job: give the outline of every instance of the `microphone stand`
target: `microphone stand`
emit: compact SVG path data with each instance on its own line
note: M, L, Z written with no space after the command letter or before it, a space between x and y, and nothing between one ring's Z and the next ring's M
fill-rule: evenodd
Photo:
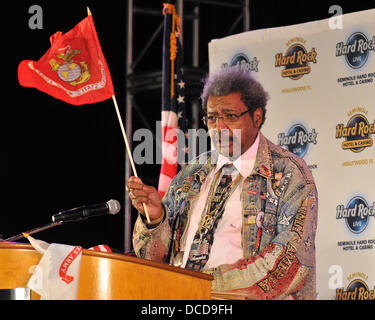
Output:
M60 221L56 222L52 222L48 224L32 229L6 239L3 241L12 242L18 240L25 237L24 234L25 233L29 234L30 235L49 229L53 227L61 225L63 222L64 221Z

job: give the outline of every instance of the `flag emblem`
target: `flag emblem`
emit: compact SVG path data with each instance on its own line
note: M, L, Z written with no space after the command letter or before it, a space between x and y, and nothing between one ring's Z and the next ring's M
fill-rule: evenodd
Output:
M77 64L73 59L74 56L81 53L81 50L77 49L70 49L69 45L64 53L57 54L56 57L64 61L61 62L51 58L50 63L52 71L57 71L58 76L61 80L69 83L70 85L75 86L83 83L89 80L91 75L90 74L88 65L85 61L81 61ZM65 50L65 47L57 50L60 51Z

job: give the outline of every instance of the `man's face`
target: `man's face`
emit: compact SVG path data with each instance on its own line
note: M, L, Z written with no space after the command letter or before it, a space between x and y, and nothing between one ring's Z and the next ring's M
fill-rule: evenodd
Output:
M207 115L208 119L207 124L211 140L216 149L223 155L231 157L237 157L247 151L254 142L256 138L262 120L263 114L261 108L256 109L252 118L249 112L246 112L248 109L241 99L241 93L232 93L226 96L209 96L207 103ZM215 121L213 120L215 116L220 117L226 117L226 119L220 118ZM241 115L242 113L243 115L239 117L235 117Z

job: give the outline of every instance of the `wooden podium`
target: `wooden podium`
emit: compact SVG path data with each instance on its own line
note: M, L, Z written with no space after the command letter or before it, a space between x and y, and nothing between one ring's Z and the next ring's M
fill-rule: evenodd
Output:
M78 295L78 300L199 300L211 299L211 281L213 277L209 275L164 264L121 254L98 252L84 249L81 262ZM29 272L30 266L37 265L42 255L29 244L16 243L0 243L0 289L26 288L28 281L31 276ZM37 299L40 297L33 291L30 299Z

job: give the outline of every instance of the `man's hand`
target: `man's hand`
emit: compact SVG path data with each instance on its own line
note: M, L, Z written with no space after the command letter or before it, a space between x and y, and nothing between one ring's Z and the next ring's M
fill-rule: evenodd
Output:
M130 177L126 186L126 190L129 192L129 196L132 202L132 204L141 214L145 215L143 204L147 206L149 217L152 223L162 218L162 214L163 214L161 197L157 190L154 187L143 184L140 178L132 176L134 177Z

